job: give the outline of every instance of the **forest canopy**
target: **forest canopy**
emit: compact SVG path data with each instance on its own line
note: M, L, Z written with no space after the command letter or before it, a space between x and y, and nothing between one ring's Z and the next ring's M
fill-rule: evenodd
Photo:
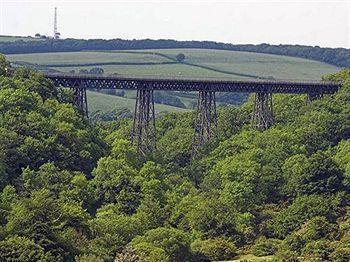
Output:
M191 159L191 143L193 135L194 112L163 114L157 118L157 151L143 158L139 157L129 139L132 123L130 118L116 117L114 121L91 122L81 116L78 110L71 105L72 93L63 89L57 89L39 73L26 69L11 69L4 57L0 55L0 255L6 261L206 261L231 260L248 254L263 257L267 256L278 261L350 261L350 255L350 139L350 68L325 78L343 83L340 91L308 104L304 95L274 95L275 125L266 131L254 131L249 123L252 109L252 97L240 107L222 107L218 112L219 142L207 145L196 158Z

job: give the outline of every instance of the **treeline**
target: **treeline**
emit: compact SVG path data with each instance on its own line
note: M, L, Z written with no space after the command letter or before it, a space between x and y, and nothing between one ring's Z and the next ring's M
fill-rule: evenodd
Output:
M250 45L236 45L211 41L185 41L167 40L163 39L159 40L144 39L140 40L131 40L115 39L111 40L95 39L86 40L76 39L68 39L60 40L48 39L43 41L25 41L21 40L12 42L0 42L0 53L9 54L30 53L53 52L66 52L88 50L124 50L170 48L195 48L212 49L253 52L291 56L311 59L331 64L342 67L350 66L350 50L345 48L322 48L318 46L290 45L272 45L268 44Z

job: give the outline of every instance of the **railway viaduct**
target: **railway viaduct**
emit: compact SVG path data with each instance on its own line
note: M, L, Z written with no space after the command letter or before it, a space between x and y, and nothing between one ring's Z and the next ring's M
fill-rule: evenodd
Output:
M136 146L139 154L145 154L152 151L156 145L155 115L153 93L156 90L181 91L198 91L197 115L195 123L195 129L193 141L194 152L203 145L217 138L217 120L215 96L215 92L232 92L255 93L255 97L252 118L252 127L261 130L265 130L273 124L273 108L272 95L276 93L291 94L307 94L307 101L310 102L321 97L326 94L333 94L340 88L338 83L322 81L308 81L300 82L296 81L270 80L241 81L235 80L213 79L158 78L142 77L110 76L78 75L56 74L46 73L45 77L51 80L56 87L62 87L71 88L74 94L73 103L86 117L88 113L86 90L91 89L116 89L137 90L132 132L132 141Z

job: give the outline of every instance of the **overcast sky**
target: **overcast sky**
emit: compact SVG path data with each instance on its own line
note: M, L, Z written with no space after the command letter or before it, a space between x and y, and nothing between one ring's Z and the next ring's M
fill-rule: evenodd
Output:
M247 1L240 0L222 1L179 0L175 1L163 0L130 0L126 1L114 0L99 1L95 0L76 1L63 0L59 1L51 0L0 0L0 35L33 35L37 33L53 35L53 28L54 6L58 7L58 28L63 38L71 37L78 38L118 38L135 39L148 38L157 39L161 38L183 40L209 40L242 44L247 43L296 44L317 45L325 47L343 47L350 48L350 0L316 1L312 0L266 1L261 0Z

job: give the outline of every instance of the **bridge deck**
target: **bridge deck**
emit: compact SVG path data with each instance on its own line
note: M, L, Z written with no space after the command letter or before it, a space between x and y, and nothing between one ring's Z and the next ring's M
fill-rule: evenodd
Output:
M243 92L247 93L256 92L282 93L299 94L310 94L314 93L321 94L331 94L336 92L340 88L338 83L322 81L303 81L281 80L256 80L246 81L227 79L214 79L210 78L202 79L194 79L175 77L148 77L126 76L117 75L109 76L82 75L62 74L54 74L48 73L44 76L53 81L55 86L68 87L74 87L81 86L87 89L127 89L131 90L142 89L181 91L204 91L231 92Z

